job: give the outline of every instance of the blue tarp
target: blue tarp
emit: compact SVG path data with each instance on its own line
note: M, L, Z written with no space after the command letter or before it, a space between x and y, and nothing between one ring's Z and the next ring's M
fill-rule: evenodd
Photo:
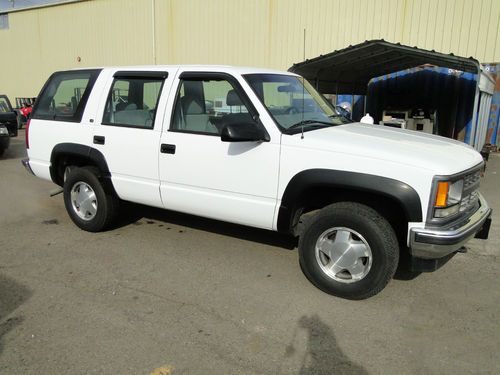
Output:
M355 121L359 121L363 117L364 113L364 103L365 95L338 95L336 99L336 104L340 104L346 102L350 104L352 112L351 118Z
M464 141L469 144L472 127L472 120L477 74L466 73L446 68L434 67L426 67L424 68L414 68L375 78L371 80L368 87L366 111L374 118L376 123L381 121L383 109L422 109L426 111L432 111L437 110L437 121L436 134L456 139L461 131L465 129Z
M490 64L486 65L487 71L492 74L496 84L494 93L492 99L491 107L488 120L488 128L486 142L496 146L499 142L498 138L500 130L500 63L498 64Z

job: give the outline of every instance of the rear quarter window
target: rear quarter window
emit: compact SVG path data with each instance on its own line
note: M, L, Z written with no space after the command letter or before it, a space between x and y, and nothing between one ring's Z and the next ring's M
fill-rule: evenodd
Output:
M42 90L33 111L32 119L42 119L59 121L80 122L89 96L93 86L101 70L83 70L59 72L54 73L49 79Z

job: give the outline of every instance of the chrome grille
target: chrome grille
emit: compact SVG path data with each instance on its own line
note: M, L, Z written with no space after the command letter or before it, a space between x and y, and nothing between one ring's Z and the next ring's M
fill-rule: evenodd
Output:
M477 189L479 187L481 175L481 171L479 170L477 171L469 174L464 177L464 191L468 191L471 189L475 188Z
M460 212L463 212L471 210L474 208L477 208L479 200L478 192L480 184L481 174L481 170L477 170L464 176L463 196L460 205Z
M460 212L469 211L467 210L471 209L477 205L479 200L478 191L476 190L471 193L463 197L462 200L460 204Z

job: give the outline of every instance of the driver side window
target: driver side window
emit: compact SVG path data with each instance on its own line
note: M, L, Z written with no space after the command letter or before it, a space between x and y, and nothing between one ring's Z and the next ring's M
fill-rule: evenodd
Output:
M210 135L220 135L223 127L229 124L234 124L246 122L253 122L252 117L240 96L231 83L227 79L207 78L190 78L181 80L176 100L173 119L170 130L174 131Z

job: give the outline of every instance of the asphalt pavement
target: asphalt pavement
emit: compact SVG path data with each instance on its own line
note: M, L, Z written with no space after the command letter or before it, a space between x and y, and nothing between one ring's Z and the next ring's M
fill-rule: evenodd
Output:
M489 241L471 240L467 254L458 254L437 272L413 275L401 271L379 295L364 301L349 301L327 295L310 284L300 271L295 241L275 233L129 204L114 229L96 234L80 231L67 217L61 195L49 197L53 184L26 174L19 161L25 154L22 130L0 161L0 374L390 374L500 374L498 353L500 346L500 199L500 154L491 154L481 190L495 211Z

